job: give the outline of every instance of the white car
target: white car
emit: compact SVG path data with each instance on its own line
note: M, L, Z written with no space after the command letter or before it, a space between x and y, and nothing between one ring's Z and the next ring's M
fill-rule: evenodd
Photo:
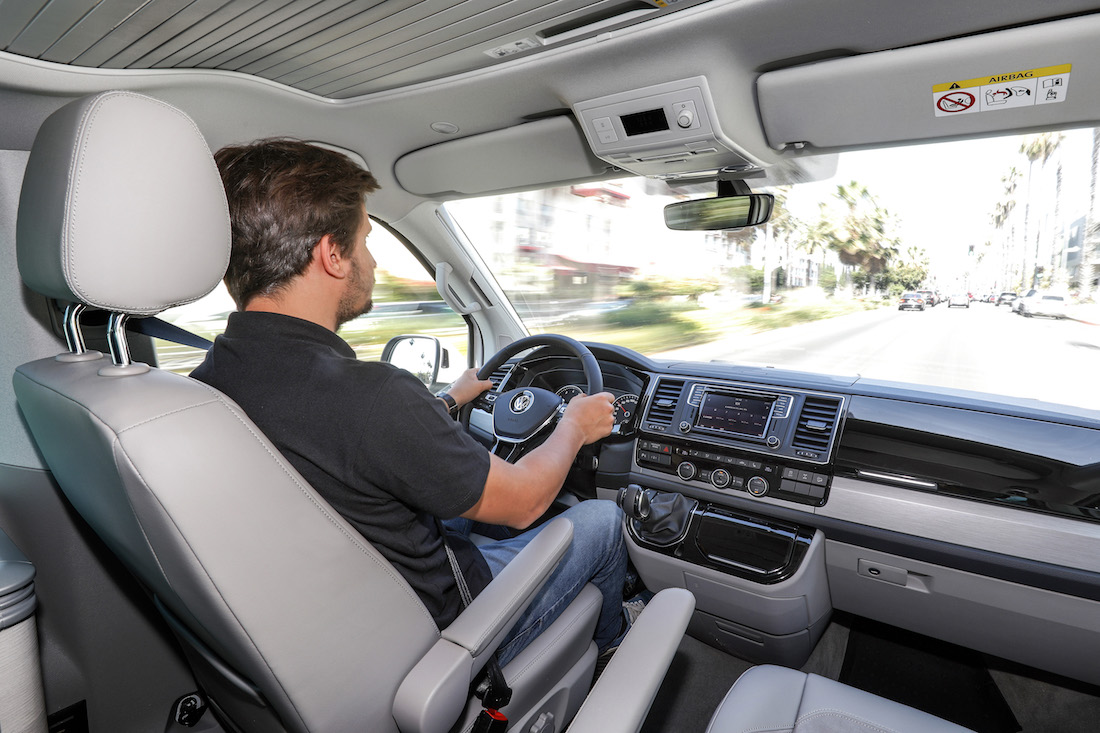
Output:
M969 308L970 304L970 297L965 293L955 293L950 295L948 301L948 307L965 307Z
M1025 299L1020 306L1020 313L1026 317L1037 316L1042 316L1059 319L1066 316L1065 297L1057 294L1040 293Z

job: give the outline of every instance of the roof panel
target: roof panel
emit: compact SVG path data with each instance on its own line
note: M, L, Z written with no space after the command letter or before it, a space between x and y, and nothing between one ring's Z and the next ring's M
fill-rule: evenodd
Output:
M0 0L0 50L43 60L96 68L212 68L257 75L307 91L342 97L395 84L438 78L506 61L512 54L502 52L498 57L484 52L494 45L523 41L517 51L536 54L542 45L536 35L550 26L635 22L640 15L653 17L708 0L680 0L666 8L670 0L97 0Z
M156 33L165 22L178 13L184 11L191 2L181 7L177 4L154 0L150 0L140 6L72 62L76 65L109 68L122 68L120 64L113 61L129 47Z
M48 1L22 3L0 2L0 48L7 49L31 23L34 18L47 6Z
M219 32L219 39L210 38L211 43L199 49L200 43L193 44L194 48L183 48L178 54L166 59L161 63L177 68L208 67L212 60L240 48L249 48L259 41L254 40L277 25L298 14L305 4L299 0L263 0L260 4L228 23Z
M72 63L149 0L100 0L67 31L56 38L39 56L43 60L61 63ZM87 5L79 0L63 0L65 4L76 6Z
M222 6L191 23L190 27L179 32L172 40L157 47L130 64L137 68L164 67L166 59L177 57L183 59L208 48L219 40L232 33L232 29L240 27L234 25L234 21L245 15L262 0L222 0Z

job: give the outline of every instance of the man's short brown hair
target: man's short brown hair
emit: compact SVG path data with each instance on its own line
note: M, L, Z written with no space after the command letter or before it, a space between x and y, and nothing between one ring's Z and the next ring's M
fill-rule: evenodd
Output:
M380 188L374 176L343 154L298 140L278 138L261 140L245 145L223 147L215 155L228 199L232 230L232 254L224 280L239 309L243 309L254 296L273 294L307 269L314 246L328 233L344 254L350 254L356 243L354 238L362 223L364 197Z

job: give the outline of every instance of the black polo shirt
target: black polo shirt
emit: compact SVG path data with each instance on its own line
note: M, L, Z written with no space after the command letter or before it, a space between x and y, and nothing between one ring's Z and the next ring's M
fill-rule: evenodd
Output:
M273 313L235 312L193 376L233 398L301 475L399 571L420 597L441 630L461 611L461 603L435 518L454 518L471 508L481 497L489 471L489 453L449 417L443 405L410 373L385 363L359 361L351 347L334 332L308 321ZM474 593L492 578L478 548L460 536L449 537Z

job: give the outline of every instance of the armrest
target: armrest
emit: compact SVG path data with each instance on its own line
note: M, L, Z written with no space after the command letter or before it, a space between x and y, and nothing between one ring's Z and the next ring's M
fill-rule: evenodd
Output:
M685 589L671 588L659 592L647 605L621 644L569 726L569 733L637 733L641 728L686 629L695 607L695 597Z
M547 524L530 542L443 632L441 636L403 680L394 699L393 714L402 733L443 733L452 727L466 705L471 682L554 570L572 541L573 527L569 520L560 517Z
M571 543L573 534L573 525L568 519L558 518L548 523L531 541L441 634L443 638L466 649L476 660L495 650L506 633L511 629L553 571Z

